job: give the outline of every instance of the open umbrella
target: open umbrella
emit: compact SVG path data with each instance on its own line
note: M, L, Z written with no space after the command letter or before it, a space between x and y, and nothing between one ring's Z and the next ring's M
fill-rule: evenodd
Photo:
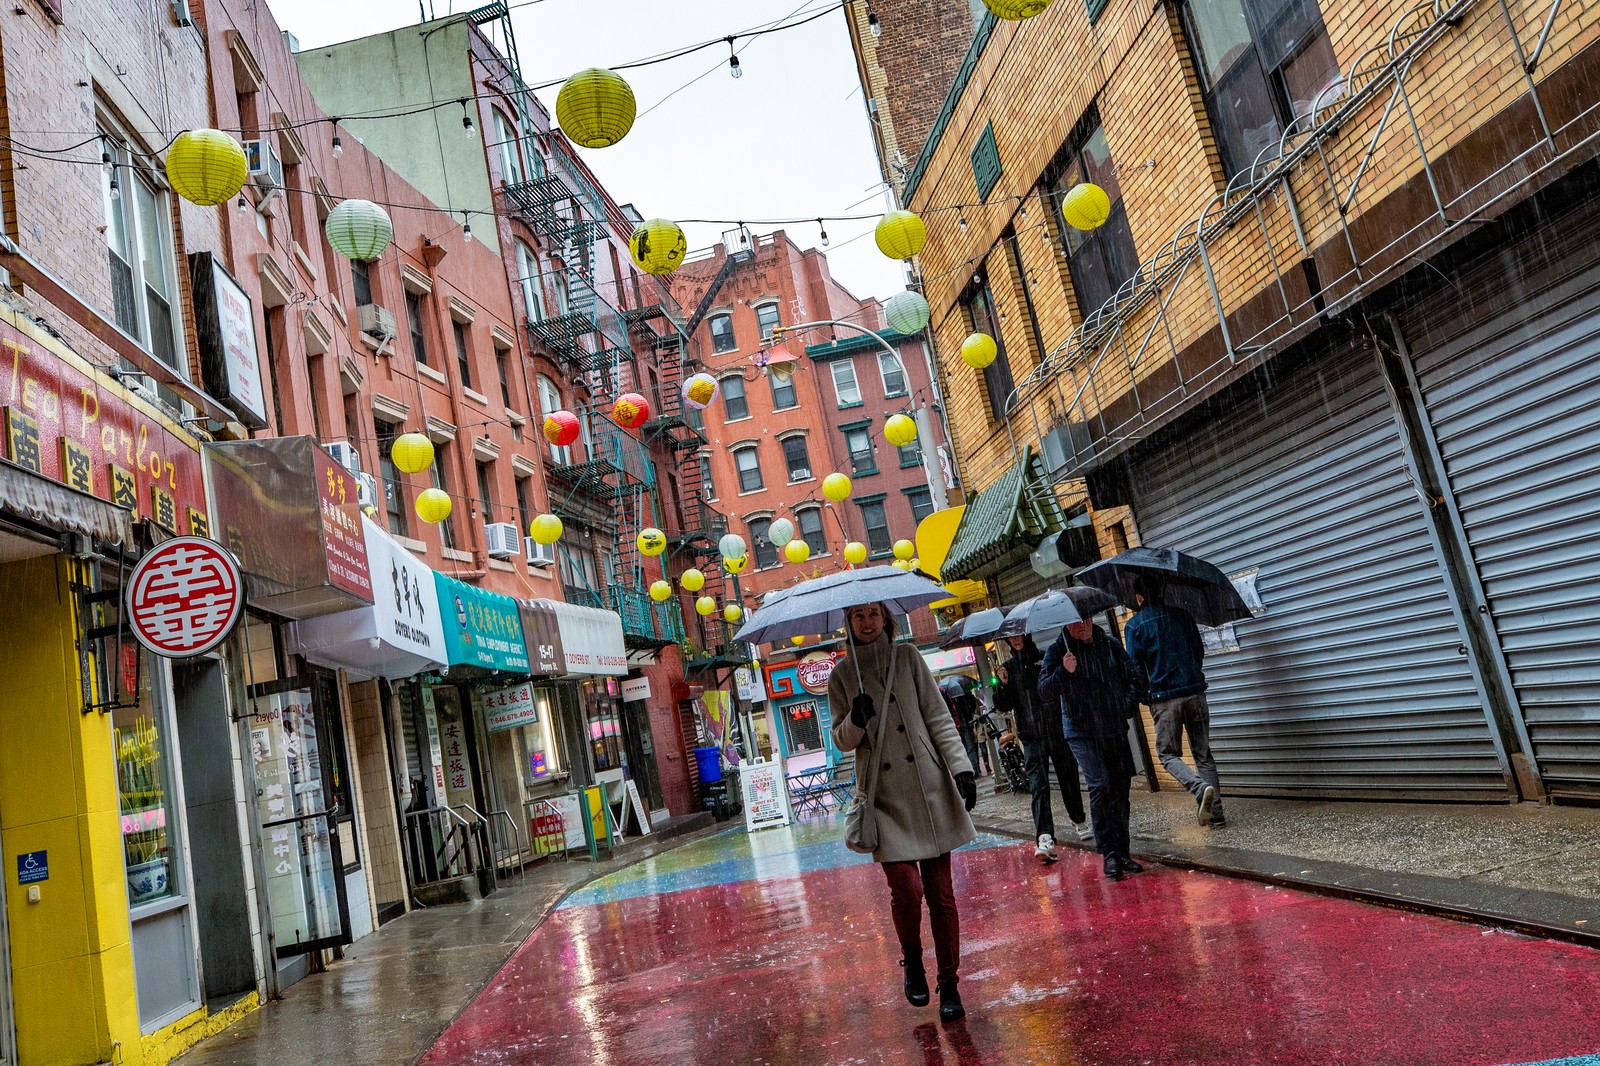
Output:
M999 608L990 608L965 617L952 626L939 646L944 649L982 644L993 638L1005 618L1005 612Z
M1080 586L1064 589L1050 590L1023 602L1010 611L996 633L1000 637L1037 633L1060 629L1072 623L1091 619L1095 614L1108 610L1116 605L1115 597L1100 589Z
M1173 549L1149 547L1138 547L1087 567L1076 575L1083 584L1111 592L1126 606L1137 607L1133 586L1136 577L1143 576L1159 580L1164 588L1163 598L1166 604L1187 611L1199 625L1213 627L1252 617L1252 613L1224 572L1209 562Z

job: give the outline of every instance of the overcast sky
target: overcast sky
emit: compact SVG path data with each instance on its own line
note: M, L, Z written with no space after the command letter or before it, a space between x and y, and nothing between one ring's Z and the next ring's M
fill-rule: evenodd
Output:
M739 43L743 78L730 78L725 44L673 61L625 72L638 97L640 117L624 142L606 149L580 151L619 202L632 202L646 215L682 219L782 219L881 212L885 204L843 11L832 11L807 25ZM524 77L531 85L556 80L584 67L617 65L832 6L830 0L546 0L512 4ZM419 20L418 0L267 0L278 22L308 48L413 25ZM870 235L873 221L828 223L833 274L857 294L887 297L903 288L902 267L878 253ZM686 225L692 250L716 243L722 226ZM785 227L803 248L820 244L816 221ZM450 13L449 3L423 0L438 17ZM557 88L539 93L553 113ZM470 0L454 5L457 13L478 6Z

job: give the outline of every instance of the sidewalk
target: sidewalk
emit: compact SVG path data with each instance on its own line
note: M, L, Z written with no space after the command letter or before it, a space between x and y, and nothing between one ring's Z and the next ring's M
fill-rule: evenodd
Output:
M1227 829L1199 827L1191 795L1172 789L1150 794L1136 777L1132 797L1131 830L1135 854L1167 863L1378 902L1416 906L1600 947L1600 809L1526 804L1504 806L1227 798ZM1034 835L1027 794L993 793L993 778L982 778L974 821L982 828L1031 841ZM1079 846L1066 819L1059 792L1052 793L1059 847Z

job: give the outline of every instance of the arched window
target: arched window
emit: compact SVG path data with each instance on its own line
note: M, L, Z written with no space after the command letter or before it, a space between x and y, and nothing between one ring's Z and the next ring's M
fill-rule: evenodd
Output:
M545 316L541 291L542 281L537 255L524 241L516 239L516 253L520 287L527 316L530 321L541 321Z

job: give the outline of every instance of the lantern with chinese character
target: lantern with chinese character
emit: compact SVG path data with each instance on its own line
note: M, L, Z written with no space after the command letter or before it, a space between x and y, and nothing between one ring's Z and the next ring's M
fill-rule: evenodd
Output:
M429 488L420 493L416 502L416 512L421 520L430 524L437 524L450 517L453 505L450 496L440 488Z
M612 417L614 422L625 429L637 429L651 417L648 403L642 395L630 391L617 398L613 406Z
M893 552L896 559L908 561L916 555L916 545L910 540L906 539L902 539L895 542L893 546Z
M852 490L852 484L849 477L839 472L835 472L830 474L824 479L822 487L825 497L834 502L841 502L848 498Z
M686 380L682 387L682 394L686 404L695 409L704 409L715 400L719 388L717 380L707 373L696 373Z
M560 90L556 102L556 116L562 132L572 141L587 148L604 148L618 143L631 129L637 114L636 98L627 81L614 71L602 68L589 68L569 77Z
M737 534L730 533L724 535L718 542L719 553L723 560L727 560L746 557L748 550L745 540Z
M1052 0L983 0L986 7L999 18L1014 21L1023 20L1036 16L1048 7Z
M741 606L731 603L724 606L723 611L723 616L726 622L730 623L736 623L741 619L743 612Z
M767 535L768 540L775 546L781 548L790 543L793 539L795 532L794 524L787 519L779 518L771 521Z
M884 426L884 436L887 441L898 448L908 445L917 439L918 432L915 421L907 415L897 414L888 419Z
M917 255L926 244L926 228L922 219L915 213L903 210L891 210L884 215L875 229L875 241L880 251L892 259L907 260Z
M975 369L983 369L993 364L998 354L998 347L993 337L979 331L968 336L962 344L960 351L961 358L966 365Z
M730 559L726 558L722 560L722 567L725 572L732 575L737 575L743 572L746 568L749 562L749 556L742 556Z
M248 161L244 149L234 137L215 129L203 128L183 132L175 139L167 153L166 172L172 188L183 198L201 206L213 206L227 202L239 193L247 177Z
M792 539L784 547L785 556L791 563L802 564L810 558L811 548L805 540L799 539Z
M716 611L717 605L715 599L710 596L701 596L696 601L695 608L698 614L702 616L708 616L712 614Z
M672 586L666 580L659 580L652 583L649 589L649 594L655 602L666 602L673 594Z
M704 587L706 580L704 573L698 569L692 568L684 571L680 576L679 584L686 592L697 593Z
M562 520L557 515L545 513L537 516L530 524L529 534L536 543L543 545L549 545L555 543L563 535L564 527Z
M660 276L668 274L681 265L687 252L687 241L683 229L668 219L654 218L638 225L629 239L629 255L639 267L649 273Z
M576 415L569 411L559 410L548 415L544 420L543 429L546 438L557 447L568 447L577 440L581 431L580 423Z
M433 443L425 434L412 432L400 435L393 440L390 450L391 458L396 468L405 473L417 473L428 468L434 462L435 448Z
M665 551L667 544L666 536L659 528L647 527L639 533L636 541L638 549L642 555L649 557L659 556Z
M378 258L389 245L393 234L392 222L384 208L370 201L361 199L349 199L341 202L332 209L325 222L325 231L330 247L349 260L371 261Z
M885 320L892 329L901 334L916 334L926 327L930 321L931 313L927 300L918 292L907 290L899 293L889 299L884 307Z
M1111 204L1108 194L1100 187L1091 183L1080 183L1069 190L1062 199L1062 213L1064 220L1078 230L1088 231L1096 229L1107 221L1111 212Z
M851 541L844 546L844 557L849 564L859 566L866 562L869 553L866 545L859 542Z

